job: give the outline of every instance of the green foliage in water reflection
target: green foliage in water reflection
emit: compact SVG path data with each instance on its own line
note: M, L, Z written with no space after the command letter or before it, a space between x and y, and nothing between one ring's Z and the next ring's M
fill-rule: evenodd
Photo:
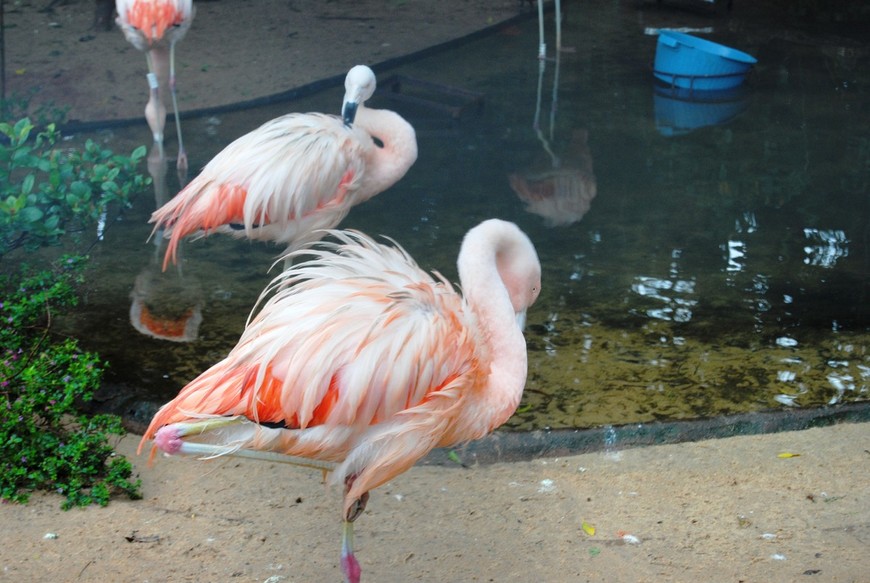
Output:
M14 123L0 122L0 132L4 142L0 148L0 256L20 247L29 249L58 244L62 235L77 231L95 222L111 203L127 204L131 195L143 189L150 179L137 171L138 164L146 155L145 146L139 146L129 157L117 155L89 139L82 150L58 147L61 136L55 125L51 123L40 132L27 117Z

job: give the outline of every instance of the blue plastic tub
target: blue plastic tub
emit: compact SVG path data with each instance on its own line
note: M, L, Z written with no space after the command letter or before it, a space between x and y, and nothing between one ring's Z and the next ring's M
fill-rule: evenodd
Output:
M690 90L715 91L732 88L742 84L746 74L757 61L754 57L742 52L711 41L680 32L661 30L658 39L654 67L654 76L668 85Z

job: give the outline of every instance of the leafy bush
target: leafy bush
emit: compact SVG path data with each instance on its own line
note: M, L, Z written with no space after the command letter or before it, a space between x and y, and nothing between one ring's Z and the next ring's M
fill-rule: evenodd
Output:
M13 124L0 123L0 138L6 142L0 149L0 256L21 246L31 249L58 243L62 235L79 230L97 220L111 202L127 204L131 194L141 191L150 179L137 171L137 166L146 154L146 147L140 146L128 157L116 155L91 140L87 141L83 150L58 148L60 133L52 123L39 132L27 117Z
M8 276L0 276L0 289L3 295L0 304L0 449L0 498L25 503L31 492L38 489L53 490L65 496L63 509L95 503L106 505L113 492L124 492L132 499L140 498L140 480L130 481L132 466L126 458L115 454L107 442L109 436L124 434L118 417L109 415L86 416L77 412L76 405L89 400L100 382L104 365L95 354L81 351L73 339L53 339L50 326L53 315L77 302L75 285L82 281L83 258L64 257L50 270L31 274L25 267L16 282Z
M118 417L109 415L84 415L77 407L91 399L101 380L104 366L97 355L80 350L75 340L57 336L51 331L52 316L77 303L76 285L82 282L83 258L65 257L51 269L34 272L23 266L20 273L0 275L0 498L25 503L33 490L53 490L65 496L64 509L77 505L107 504L112 493L123 492L132 498L139 498L140 481L131 481L132 466L128 460L115 454L108 439L124 434ZM13 124L0 122L0 256L20 247L31 249L59 243L62 236L80 230L103 217L110 203L129 204L130 195L143 189L151 181L136 170L146 151L144 145L127 157L116 155L88 140L82 150L57 147L61 137L53 123L38 131L27 117Z

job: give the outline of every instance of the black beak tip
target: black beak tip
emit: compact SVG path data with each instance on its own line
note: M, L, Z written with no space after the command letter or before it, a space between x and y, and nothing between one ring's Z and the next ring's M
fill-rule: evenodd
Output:
M350 127L353 124L357 110L357 103L346 103L344 107L342 112L342 116L344 124Z

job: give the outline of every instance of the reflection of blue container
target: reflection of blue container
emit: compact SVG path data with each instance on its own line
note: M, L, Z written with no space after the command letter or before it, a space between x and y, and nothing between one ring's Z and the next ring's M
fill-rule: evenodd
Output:
M658 40L654 65L654 73L656 77L667 84L681 88L706 91L726 89L740 85L744 80L746 74L757 61L754 57L740 51L688 34L661 29Z
M657 129L662 135L669 136L684 134L701 127L727 123L748 107L748 93L743 86L719 91L695 91L655 84L654 107Z

